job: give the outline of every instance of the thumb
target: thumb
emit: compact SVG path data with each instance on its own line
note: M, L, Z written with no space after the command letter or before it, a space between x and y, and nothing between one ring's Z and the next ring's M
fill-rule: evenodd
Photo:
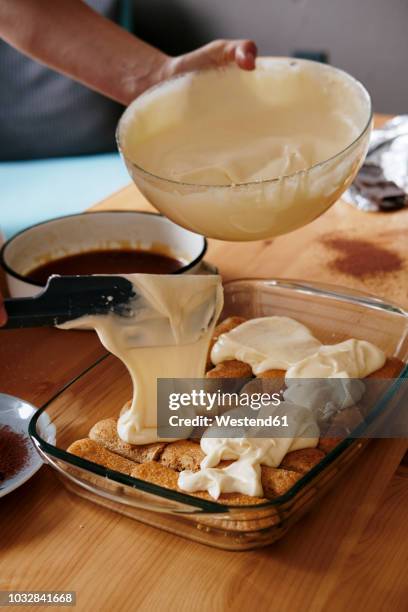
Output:
M237 40L233 41L225 40L217 40L191 52L173 59L172 64L173 74L181 73L186 71L221 66L234 62L241 68L245 70L253 70L255 67L255 62L257 55L257 46L252 40Z
M235 40L231 41L225 40L219 40L207 45L208 53L214 63L220 66L225 65L234 61L241 69L247 70L251 70L255 69L255 61L258 53L256 44L251 40Z
M258 51L256 44L250 40L246 40L235 43L234 54L233 60L236 62L239 67L245 70L254 70L256 66L256 59Z

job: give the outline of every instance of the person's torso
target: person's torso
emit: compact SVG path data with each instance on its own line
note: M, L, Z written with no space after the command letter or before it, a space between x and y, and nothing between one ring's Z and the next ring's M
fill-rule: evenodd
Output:
M0 160L13 160L98 153L115 150L114 134L117 121L122 109L120 105L25 56L0 39ZM87 4L105 16L116 21L119 17L119 0L87 0Z

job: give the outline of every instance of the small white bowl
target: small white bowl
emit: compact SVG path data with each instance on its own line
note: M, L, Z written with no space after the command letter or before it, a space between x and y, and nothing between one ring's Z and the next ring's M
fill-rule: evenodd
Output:
M46 262L80 252L92 250L121 248L154 249L155 244L186 264L174 273L197 273L207 248L207 242L205 238L181 227L159 214L139 211L99 211L56 218L27 228L14 236L4 244L0 252L0 264L5 271L11 297L24 297L36 295L42 290L42 286L28 279L27 273Z
M12 477L0 483L0 498L14 490L31 478L42 466L43 461L34 446L29 436L28 429L31 418L37 409L26 401L10 395L0 393L0 425L6 426L25 437L29 451L27 463L19 472ZM55 444L56 438L56 432L55 425L51 423L48 414L42 413L38 421L39 426L46 440L50 444Z

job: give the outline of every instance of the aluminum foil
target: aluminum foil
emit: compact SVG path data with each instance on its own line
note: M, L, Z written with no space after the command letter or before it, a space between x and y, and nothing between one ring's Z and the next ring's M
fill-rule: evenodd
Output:
M384 125L381 129L373 130L370 140L369 148L365 164L374 164L381 169L385 180L393 182L399 188L408 194L408 114L395 117ZM355 182L343 196L346 201L361 210L369 212L376 212L385 210L378 203L367 197L362 192L358 185L358 181ZM396 210L402 206L391 207L387 210ZM405 197L405 205L408 205L408 197Z

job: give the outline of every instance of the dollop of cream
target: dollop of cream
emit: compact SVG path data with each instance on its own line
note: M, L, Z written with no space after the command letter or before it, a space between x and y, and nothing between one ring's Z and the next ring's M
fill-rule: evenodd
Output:
M286 371L285 378L330 378L334 377L351 378L362 378L382 367L386 359L384 352L371 343L364 340L350 339L334 345L324 345L314 337L308 328L290 317L273 316L252 319L245 322L219 337L211 352L211 359L214 364L234 359L244 362L250 365L254 374L257 375L269 369L280 369Z
M261 477L261 465L272 467L278 467L287 453L299 449L316 447L319 437L319 428L311 411L304 407L292 405L288 402L282 402L278 407L264 407L259 415L264 417L268 414L289 414L289 424L287 436L272 438L252 437L233 438L217 437L220 433L215 425L207 430L201 440L201 448L206 455L200 465L200 470L196 472L188 471L182 471L179 476L178 483L179 488L188 492L194 492L206 490L214 499L218 499L221 493L236 492L247 495L261 497L263 493ZM224 460L233 460L231 464L225 467L219 467L220 462ZM246 433L250 435L250 429Z
M386 357L383 351L371 343L363 340L351 339L338 344L321 346L317 352L302 359L290 367L286 373L286 378L363 378L382 367L385 363Z
M287 370L293 365L302 359L314 354L321 347L321 343L314 337L308 328L292 318L281 316L272 316L248 320L230 331L220 336L212 349L211 359L214 364L234 359L244 362L250 365L255 375L259 374L269 369L278 369Z

